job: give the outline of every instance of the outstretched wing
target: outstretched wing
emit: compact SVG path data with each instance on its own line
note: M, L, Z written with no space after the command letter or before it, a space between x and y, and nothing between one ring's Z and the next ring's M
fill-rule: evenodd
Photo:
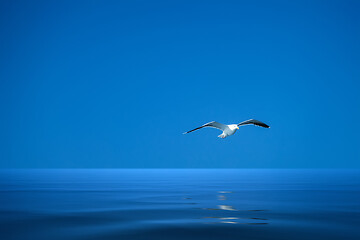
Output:
M250 119L250 120L245 121L238 124L237 124L238 126L247 125L251 124L259 126L266 128L271 128L268 125L260 121L254 119Z
M196 130L198 130L205 127L209 127L216 128L223 131L227 128L228 128L228 126L224 124L219 123L215 121L214 121L207 123L199 127L184 133L185 134L192 132Z

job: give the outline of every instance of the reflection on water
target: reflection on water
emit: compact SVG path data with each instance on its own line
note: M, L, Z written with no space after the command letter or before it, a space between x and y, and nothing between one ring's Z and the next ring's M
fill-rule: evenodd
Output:
M233 193L230 191L219 191L217 192L222 194L223 193Z
M266 211L264 210L239 210L234 207L234 206L223 204L219 205L217 205L217 208L201 208L202 210L213 211L219 210L228 211L236 211L238 216L233 216L234 214L227 216L207 216L200 218L202 219L208 220L203 222L203 223L207 224L212 223L235 224L248 224L259 225L268 224L267 220L269 220L265 218L255 217L242 217L241 212L246 211L255 212L262 211ZM229 197L224 195L225 194L230 194L234 192L230 191L217 191L218 195L217 196L217 200L220 201L225 201L221 203L225 203L227 201ZM182 199L194 199L190 197L189 197L185 197ZM211 221L209 221L210 218ZM195 204L197 203L192 203ZM253 221L258 221L256 222Z
M232 207L233 206L227 205L218 205L218 206L221 210L234 211L238 211Z
M227 197L224 195L218 195L218 200L227 200Z

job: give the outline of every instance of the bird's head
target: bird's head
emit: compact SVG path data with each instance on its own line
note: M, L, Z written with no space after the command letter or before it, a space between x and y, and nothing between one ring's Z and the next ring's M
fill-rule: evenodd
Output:
M236 130L234 129L239 129L239 126L238 128L237 124L233 124L229 126L231 126L231 129Z

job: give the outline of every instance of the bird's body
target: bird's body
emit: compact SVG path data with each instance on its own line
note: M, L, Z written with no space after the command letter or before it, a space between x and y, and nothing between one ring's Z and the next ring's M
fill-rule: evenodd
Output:
M233 124L227 125L213 121L203 125L199 127L184 133L185 134L189 133L194 131L205 127L209 127L216 128L222 131L224 132L217 137L224 138L225 138L234 134L239 128L239 126L247 125L251 124L259 126L266 128L270 128L269 126L264 123L254 119L250 119L250 120L245 121L238 124Z
M224 129L222 134L217 137L224 138L228 136L232 135L239 129L237 125L236 124L232 124L230 125L226 125L226 128Z

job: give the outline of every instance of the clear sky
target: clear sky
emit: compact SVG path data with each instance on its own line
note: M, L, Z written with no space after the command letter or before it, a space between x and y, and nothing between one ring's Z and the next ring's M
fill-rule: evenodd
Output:
M360 1L255 1L32 1L9 0L0 2L0 168L234 168L360 168ZM236 134L225 139L216 138L221 132L215 129L206 129L186 135L181 133L213 120L228 124L240 122L253 117L270 125L270 129L251 126L242 127Z

